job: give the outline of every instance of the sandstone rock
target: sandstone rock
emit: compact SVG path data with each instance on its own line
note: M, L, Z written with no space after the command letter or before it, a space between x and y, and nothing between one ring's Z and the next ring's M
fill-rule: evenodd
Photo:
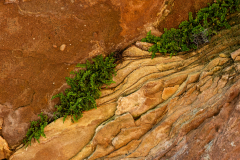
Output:
M85 145L87 145L94 135L95 130L99 124L112 117L115 111L116 107L115 103L105 105L101 106L97 109L86 111L83 116L78 122L72 123L70 117L66 118L65 122L63 124L63 119L61 118L50 124L44 129L45 135L46 133L46 138L42 137L40 139L40 143L34 141L32 145L27 147L27 149L23 148L19 149L15 154L11 156L10 160L18 160L22 159L26 160L35 159L42 159L47 157L50 159L68 159L79 152ZM75 149L71 148L73 145ZM55 149L58 149L57 153ZM54 154L59 153L56 155Z
M204 70L206 71L210 71L211 70L218 65L222 65L228 61L230 59L226 58L217 58L215 59L208 64Z
M130 142L131 141L136 139L137 140L147 132L152 126L152 125L148 124L150 125L145 125L137 127L126 128L122 129L120 133L112 140L112 145L114 146L115 150L116 150L124 146Z
M240 64L236 65L236 68L239 73L240 69Z
M230 56L230 55L222 53L220 53L219 56L223 58L229 58Z
M214 67L210 72L213 72L214 73L220 70L221 70L222 67L218 66Z
M163 33L158 31L153 25L148 25L150 24L144 26L146 26L146 32L152 31L151 32L151 34L155 36L160 37Z
M67 1L47 1L8 0L0 1L0 29L2 32L0 34L0 89L1 87L0 95L1 99L0 104L5 106L0 112L0 117L3 117L6 123L3 127L2 133L11 148L14 148L20 144L27 131L30 121L38 119L37 115L43 111L49 114L53 114L56 100L51 101L51 97L57 92L66 81L65 79L74 68L77 63L82 63L93 56L118 50L122 50L134 42L143 38L146 34L145 24L151 24L156 20L155 16L162 8L163 1L129 1L125 0L121 1L98 1L73 1L75 0ZM59 47L63 44L68 45L63 52L53 47ZM17 5L11 3L18 3ZM21 107L26 109L20 109Z
M164 99L158 98L161 97L162 93L161 89L163 85L162 83L157 81L158 82L150 82L146 84L143 88L127 97L120 98L119 97L117 110L115 114L118 115L120 115L124 113L129 112L131 113L133 117L136 117L140 115L156 105L164 101L162 100ZM148 90L150 91L152 92L148 92Z
M144 51L136 47L130 47L130 48L125 51L124 51L122 55L127 57L128 56L132 57L137 56L149 56L152 54L150 52L146 51Z
M147 51L148 51L149 48L155 44L144 42L138 41L138 43L137 41L135 45L141 49Z
M3 135L8 142L11 148L18 146L25 135L30 121L38 119L37 115L43 110L47 113L51 114L54 110L54 105L56 101L51 101L51 97L58 91L65 82L65 77L69 76L69 71L73 69L76 63L83 62L87 59L102 53L124 48L130 44L142 38L146 35L146 31L153 30L152 33L158 36L162 34L151 24L156 21L156 14L163 11L165 17L170 11L164 7L171 7L171 4L163 4L163 1L150 1L144 2L135 0L132 2L124 0L124 1L94 1L78 2L74 1L54 3L53 1L46 3L42 1L38 3L31 1L24 3L20 3L16 6L11 4L5 5L0 4L0 15L2 24L1 28L4 32L0 35L3 38L0 41L2 45L0 54L2 58L0 61L2 69L0 73L1 82L0 87L5 89L0 94L2 98L0 103L6 105L0 114L4 119L6 125L3 126ZM174 69L182 69L179 67L185 67L191 62L185 63L178 63L178 61L184 60L180 57L171 59L168 57L151 60L143 60L142 62L132 63L132 67L139 70L133 73L135 77L132 76L118 87L111 90L106 90L103 95L110 95L115 92L114 96L104 98L98 101L101 104L113 99L117 99L120 93L129 94L133 92L147 80L162 77L171 73L175 72ZM163 66L170 72L159 73L157 70L162 68L150 67L148 66L156 64L160 65L159 60L167 66ZM69 54L60 52L54 48L63 44L68 46L63 50ZM142 51L138 50L138 56L152 55L150 53ZM130 73L126 69L121 76L122 80ZM6 3L19 2L16 0L5 0ZM178 64L178 66L166 64L171 61ZM110 87L116 86L122 82L118 79L117 83ZM141 70L139 66L147 66ZM184 7L184 14L188 15ZM21 41L15 40L21 37ZM149 70L145 74L144 69ZM131 52L132 56L137 53ZM141 78L138 74L142 74Z
M200 74L200 72L196 72L198 73L195 73L189 76L188 81L187 79L187 84L193 83L199 80Z
M207 76L209 76L213 74L213 72L211 72L203 71L200 76L200 79L202 79L206 77Z
M162 96L162 99L166 100L170 97L176 92L179 87L179 85L176 85L173 87L164 88Z
M159 71L164 71L172 69L176 69L177 67L182 66L183 62L179 61L181 62L176 62L165 64L160 64L155 67L157 67Z
M138 146L141 141L142 140L134 140L132 141L125 146L118 150L112 153L108 156L107 156L106 160L108 158L117 157L117 159L123 158L124 156L134 151Z
M0 135L0 159L8 159L10 157L11 153L11 151L10 151L7 143L6 140L4 140Z
M200 87L200 91L202 92L208 88L212 85L212 79L210 78L204 85Z
M240 140L237 135L239 131L239 110L240 76L238 70L239 63L228 63L231 59L217 56L223 49L230 52L231 45L235 46L235 43L226 43L223 37L215 40L216 45L209 44L212 48L201 48L201 52L189 53L192 56L186 55L180 55L172 58L159 56L152 60L146 57L141 57L143 52L145 52L134 46L127 49L128 59L117 66L117 75L115 78L116 84L112 84L109 88L104 90L104 94L101 98L97 100L98 105L98 109L85 112L83 117L76 123L71 123L68 118L64 124L60 119L52 123L45 128L46 138L40 138L40 145L36 141L26 150L22 148L18 150L11 156L10 160L19 159L42 159L45 157L52 159L70 159L76 160L91 159L106 159L110 160L127 159L196 159L207 158L214 160L214 158L239 159L238 145ZM228 42L240 36L235 32L219 32L223 35L228 36ZM202 61L205 55L201 53L206 51L206 55L210 57L208 61ZM8 111L12 117L17 114L9 107Z
M239 120L240 66L237 60L239 56L238 51L232 52L233 48L239 46L239 25L235 25L229 30L224 30L212 38L212 43L187 54L183 54L170 58L159 54L153 59L147 58L151 54L134 46L127 49L122 63L116 67L118 73L114 79L116 83L103 90L102 97L97 100L98 109L84 112L83 117L76 123L71 123L69 116L63 124L61 118L45 127L46 138L40 137L40 143L34 142L27 149L19 147L9 160L66 159L73 159L77 160L86 159L181 159L239 159ZM69 71L74 69L75 64L102 53L124 48L133 42L142 38L156 19L157 11L159 17L156 28L160 30L164 27L170 28L175 27L183 20L188 19L188 12L197 10L207 5L210 0L184 1L154 1L150 0L145 2L135 0L131 1L101 1L70 1L65 3L43 2L36 3L33 1L25 3L4 5L0 3L0 27L4 32L0 33L1 41L0 58L0 98L0 115L4 121L2 132L3 137L12 149L16 148L21 142L29 126L29 121L38 119L37 115L42 111L51 114L57 101L50 100L53 95L62 91L67 87L64 77L69 76ZM59 46L64 43L69 46L64 50L67 54L54 48L52 44ZM230 54L231 58L224 56L218 53ZM5 146L3 153L9 149ZM21 38L21 42L14 40ZM233 58L236 63L231 63ZM172 91L167 95L167 90Z
M235 59L235 61L240 61L240 56L237 56Z
M98 131L93 140L93 144L96 145L101 145L105 147L112 144L112 140L115 136L119 134L119 133L122 129L127 128L134 127L135 125L133 117L129 114L126 114L119 117L118 117L114 120L105 125Z
M236 57L240 55L240 49L236 50L235 52L231 53L231 56L234 61Z
M156 110L149 111L145 114L141 116L137 121L136 119L136 125L139 126L143 126L151 124L152 126L158 122L160 120L161 120L162 117L166 111L167 105L163 105L165 106L162 106L158 108L154 109Z

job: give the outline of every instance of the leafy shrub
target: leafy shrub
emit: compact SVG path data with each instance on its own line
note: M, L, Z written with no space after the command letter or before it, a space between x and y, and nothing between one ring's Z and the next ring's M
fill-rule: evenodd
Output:
M170 57L177 54L177 52L188 51L191 49L196 49L200 45L209 42L210 38L215 34L216 34L218 30L225 28L231 28L227 21L226 16L237 11L240 11L240 0L217 0L217 2L212 4L208 4L208 7L203 8L198 11L194 20L191 11L189 14L189 21L184 21L180 24L178 29L171 28L170 30L164 29L164 34L160 37L153 36L150 30L147 34L147 37L142 39L142 42L154 43L154 45L149 48L149 52L152 52L152 58L154 58L157 51L164 54L170 53Z
M41 143L39 141L40 136L46 137L44 133L44 129L47 125L49 122L48 116L41 113L41 114L37 115L40 117L40 120L34 121L31 122L31 125L27 132L25 139L23 141L24 144L26 144L26 148L29 144L31 147L31 141L33 137L35 139L39 142L37 143Z

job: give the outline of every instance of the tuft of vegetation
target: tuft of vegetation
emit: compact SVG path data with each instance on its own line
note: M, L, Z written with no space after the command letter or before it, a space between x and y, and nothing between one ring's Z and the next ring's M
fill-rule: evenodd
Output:
M208 3L208 7L203 8L198 11L194 20L191 11L189 14L189 21L184 21L180 24L178 29L171 28L170 30L164 29L164 34L160 37L155 36L151 34L151 31L148 32L146 38L142 38L142 42L154 43L154 45L149 48L149 52L152 52L152 58L154 58L157 52L164 53L162 54L170 53L170 57L177 54L177 52L189 51L191 49L197 49L199 45L209 42L212 36L222 29L225 28L229 29L231 27L227 21L226 17L230 14L240 10L240 0L217 0L217 2L212 4Z
M25 146L26 148L29 144L31 147L31 142L32 138L33 138L39 142L37 143L41 143L39 141L40 136L46 137L44 133L44 129L47 125L49 122L48 116L41 113L41 114L37 115L41 118L39 120L35 121L31 121L31 125L27 132L25 139L24 138L23 143L27 146Z
M96 103L95 99L99 98L101 94L100 90L103 84L109 85L116 82L112 81L113 75L116 75L115 66L114 61L115 61L114 57L114 53L104 59L102 55L100 55L93 59L92 65L88 60L85 64L79 64L75 67L85 68L85 70L81 70L77 72L70 72L76 76L73 78L66 77L67 83L71 88L65 90L65 93L60 93L52 97L52 99L59 97L61 102L60 104L55 106L58 110L53 114L58 118L63 116L63 123L68 115L70 115L72 122L76 121L82 117L82 112L91 109L96 108Z
M40 119L36 121L32 121L30 127L27 132L26 136L23 142L26 146L31 145L32 138L36 139L39 143L40 136L46 137L44 133L44 129L49 123L58 118L63 117L63 123L69 114L73 123L82 117L82 112L88 110L92 109L97 107L95 99L99 98L101 94L100 90L103 84L111 85L111 83L115 83L112 79L116 73L115 68L116 64L114 64L115 59L114 56L114 52L104 59L102 55L97 56L96 58L92 59L93 63L88 62L87 60L86 64L77 64L76 68L77 67L85 68L75 72L73 71L69 74L75 74L74 78L66 77L67 84L72 88L66 89L64 93L60 93L52 97L52 99L60 97L60 104L56 105L57 110L54 114L53 119L49 119L47 115L40 114Z

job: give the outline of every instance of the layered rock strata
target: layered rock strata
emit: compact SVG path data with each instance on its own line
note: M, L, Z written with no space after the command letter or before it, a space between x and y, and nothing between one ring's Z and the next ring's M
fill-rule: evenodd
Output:
M76 63L84 63L86 59L90 59L96 55L103 54L118 50L122 50L134 42L146 36L146 32L150 30L156 35L161 35L154 23L161 19L168 19L171 12L178 13L178 20L187 20L188 16L188 12L195 12L201 8L206 7L208 3L214 0L181 0L176 1L170 0L86 0L2 0L0 3L0 118L3 118L4 123L0 132L4 139L8 142L11 149L15 149L20 144L30 126L30 122L39 118L37 115L42 112L51 116L55 108L51 103L51 99L54 94L59 91L66 81L65 77L69 77L69 72L74 69ZM163 25L160 27L177 27L178 23L168 23L169 26Z
M190 160L219 159L223 160L236 159L240 158L240 67L240 25L235 25L229 30L224 30L220 32L212 38L211 43L197 50L186 53L180 53L176 56L172 57L159 55L154 59L150 59L150 53L141 49L136 46L133 46L124 51L122 62L116 66L117 72L117 76L113 78L116 83L110 85L107 89L103 89L101 98L97 100L98 108L96 109L84 112L83 116L77 123L72 123L69 116L63 124L61 118L45 127L46 138L40 137L40 143L33 141L31 146L17 150L10 158L10 160L41 160L45 158L63 160L69 159L74 160L81 160L86 159L93 160L97 159L116 160L123 159L130 160L157 159L168 160L173 159Z

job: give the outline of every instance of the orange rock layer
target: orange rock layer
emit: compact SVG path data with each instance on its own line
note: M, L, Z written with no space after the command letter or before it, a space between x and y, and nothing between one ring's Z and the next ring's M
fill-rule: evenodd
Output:
M123 62L116 66L117 72L117 76L113 78L116 82L106 89L102 89L102 97L97 100L98 108L84 113L82 118L77 123L72 123L69 116L63 124L61 118L45 127L46 138L40 137L40 143L32 142L32 146L26 148L21 148L14 153L9 160L32 160L53 159L64 160L68 159L75 160L81 160L86 159L93 160L97 159L116 160L146 160L158 159L165 160L169 159L190 160L201 160L208 159L213 160L220 159L218 160L240 159L240 63L239 59L240 55L240 25L235 25L229 30L223 30L217 35L213 37L211 43L195 51L188 53L182 53L177 56L171 57L158 55L156 58L152 59L147 51L142 50L135 46L128 48L123 54Z
M100 54L106 55L108 53L125 49L128 46L146 36L146 34L150 29L154 35L159 35L163 34L156 28L171 27L177 27L181 21L188 19L188 12L195 12L204 7L214 0L181 0L179 1L167 0L75 0L2 0L0 3L0 117L4 122L0 130L0 134L7 142L12 150L19 146L25 136L30 125L30 121L37 120L38 116L41 112L50 115L55 111L54 105L57 100L51 100L52 96L63 90L67 87L65 78L70 76L69 72L73 70L77 63L85 63L87 59L90 59ZM141 47L147 48L149 45Z

